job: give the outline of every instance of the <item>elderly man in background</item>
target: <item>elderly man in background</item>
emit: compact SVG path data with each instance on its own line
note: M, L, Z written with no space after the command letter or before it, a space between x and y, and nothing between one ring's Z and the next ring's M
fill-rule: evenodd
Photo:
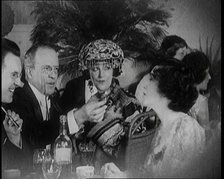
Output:
M2 148L2 169L19 169L21 170L28 169L29 164L30 166L29 160L27 157L30 151L26 144L24 139L22 139L21 129L22 127L23 121L18 114L11 110L7 110L7 104L12 102L15 89L18 87L22 87L23 84L20 79L22 67L20 57L20 50L16 43L10 40L3 38L2 41L2 52L1 67L2 71L1 72L2 77L1 88L1 106L2 128L1 144Z

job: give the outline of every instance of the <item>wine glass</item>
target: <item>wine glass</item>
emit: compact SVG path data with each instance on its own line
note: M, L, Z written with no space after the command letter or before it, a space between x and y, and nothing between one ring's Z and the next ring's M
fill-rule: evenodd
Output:
M41 167L42 169L42 163L44 159L45 155L45 149L36 149L34 150L33 159L33 168L38 175L41 175L42 171L41 173L42 170Z
M62 166L57 163L54 159L50 153L46 154L45 153L45 157L42 164L42 169L43 175L45 179L57 179L60 175L62 168Z
M93 160L96 147L96 146L91 140L87 142L85 139L84 142L81 142L78 147L79 147L79 149L81 156L81 161L82 165L93 165Z

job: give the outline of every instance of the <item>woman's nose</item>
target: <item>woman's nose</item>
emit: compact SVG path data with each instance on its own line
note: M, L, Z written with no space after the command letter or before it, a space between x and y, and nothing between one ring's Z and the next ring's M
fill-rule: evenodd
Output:
M102 78L104 75L104 71L102 67L103 66L100 66L99 71L99 78Z
M210 73L208 73L208 74L208 78L210 81L211 77Z

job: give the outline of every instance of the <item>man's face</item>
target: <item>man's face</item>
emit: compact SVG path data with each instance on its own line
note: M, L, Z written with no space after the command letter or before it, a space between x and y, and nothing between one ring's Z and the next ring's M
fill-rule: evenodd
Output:
M2 68L2 87L1 98L3 103L11 103L13 99L13 94L16 87L22 86L22 82L20 81L21 75L21 70L22 70L20 58L11 53L7 53L3 61Z
M93 82L95 86L99 92L104 92L109 89L110 85L111 86L113 74L113 69L111 64L106 62L98 62L90 69L89 70L91 79Z
M31 72L27 75L29 76L29 81L32 85L36 87L39 92L45 95L49 95L53 94L55 89L56 83L58 76L59 63L58 59L58 55L55 50L48 48L40 47L36 52L34 59L35 63L34 64L34 68L30 68Z

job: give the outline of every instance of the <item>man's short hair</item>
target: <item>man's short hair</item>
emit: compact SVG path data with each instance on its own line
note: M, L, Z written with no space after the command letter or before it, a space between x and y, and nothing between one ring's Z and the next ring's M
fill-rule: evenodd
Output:
M14 42L8 39L4 38L2 38L2 49L1 53L2 53L1 65L3 65L5 56L9 53L11 53L16 56L20 57L20 50L17 44Z
M41 48L53 49L53 50L57 51L57 49L55 45L51 44L33 44L27 51L25 55L24 62L25 67L34 67L35 62L34 59L36 58L34 58L38 49Z

